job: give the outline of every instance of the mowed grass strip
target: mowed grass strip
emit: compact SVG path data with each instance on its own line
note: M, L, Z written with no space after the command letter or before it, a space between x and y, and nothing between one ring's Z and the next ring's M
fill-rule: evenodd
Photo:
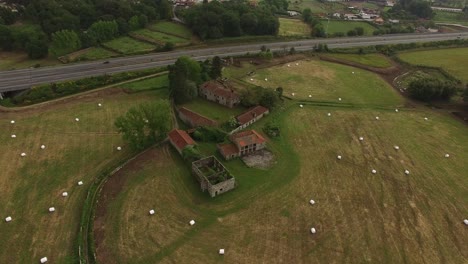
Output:
M332 20L331 19L328 23L327 20L322 20L322 23L327 33L330 34L338 33L340 32L345 34L346 35L348 31L353 30L357 27L362 27L364 30L364 35L372 35L374 30L376 30L376 28L369 24L365 22L352 21Z
M149 26L150 29L161 32L169 34L178 36L182 38L189 39L192 37L192 33L189 28L181 24L172 22L164 21L163 22L159 22L155 24Z
M248 77L244 77L244 80L252 84L275 89L278 87L283 87L285 96L300 100L306 100L335 102L385 107L399 105L403 103L402 99L398 95L386 82L377 75L373 73L353 67L317 60L309 60L305 61L299 61L268 68L257 70L253 76ZM342 97L342 101L337 100Z
M331 53L326 55L326 56L335 58L360 64L373 67L382 68L387 68L392 66L392 65L388 58L383 55L379 54L345 54Z
M176 44L188 44L189 40L177 36L166 34L161 32L157 32L146 29L142 29L135 31L132 33L143 36L150 39L157 41L164 44L164 43L168 42Z
M76 244L82 207L87 190L97 173L109 165L130 155L130 150L124 143L114 127L115 118L125 113L129 107L158 98L152 91L129 95L122 93L104 97L89 98L55 106L49 106L44 110L38 109L22 113L3 113L0 117L0 167L2 171L0 175L0 209L2 220L0 224L0 259L5 263L35 263L45 256L55 263L77 263L77 251ZM4 223L3 218L10 216L14 219L11 223ZM48 213L48 207L56 207L56 212ZM67 198L61 196L63 191L69 192ZM123 151L116 151L117 146L123 146ZM84 181L84 186L78 186L77 181ZM27 157L19 157L22 152L26 153ZM47 147L43 150L39 149L42 144ZM10 120L15 120L16 124L10 124ZM97 103L102 103L103 107L98 107ZM13 133L17 138L10 138ZM74 121L79 118L79 122Z
M399 54L399 58L406 62L416 65L419 65L435 67L440 67L444 69L457 78L464 82L468 82L468 48L455 48L451 49L442 49L422 51L406 52Z
M293 19L279 18L280 26L278 35L283 36L303 36L307 37L310 36L311 32L311 28L307 24L302 21L297 19Z
M96 60L113 57L113 56L117 56L118 54L112 51L105 49L101 47L91 47L84 52L80 54L74 58L71 59L74 60Z
M154 90L159 89L163 91L159 91L165 93L166 93L164 97L169 97L169 89L168 91L169 81L168 76L167 74L163 74L158 76L145 79L138 81L127 83L118 86L130 91L135 92L139 92L149 90ZM166 88L168 89L163 89Z
M102 44L103 46L119 52L119 53L126 54L131 54L149 52L155 49L157 47L154 45L148 44L148 43L136 40L129 37L122 37L118 38Z
M468 248L468 239L464 234L463 218L468 212L467 180L463 173L468 153L468 145L459 143L468 141L465 125L429 110L396 112L390 111L325 109L306 106L302 109L292 108L281 114L279 121L282 128L282 139L267 142L277 157L277 164L268 171L248 169L239 161L224 162L238 179L238 188L214 199L202 195L196 182L175 151L168 154L165 148L157 150L142 168L129 174L130 181L110 209L107 245L112 251L113 257L124 263L150 263L169 261L177 263L216 263L221 260L227 263L262 263L274 261L292 263L387 262L391 263L464 262ZM217 252L220 247L226 249L226 255L220 257ZM191 228L187 222L192 218L198 222ZM146 211L154 207L155 216L149 216ZM317 228L317 235L310 234L310 227ZM313 207L309 203L310 198L317 202ZM452 154L449 159L443 157L446 152ZM329 111L334 111L331 118L325 114ZM411 171L410 175L404 175L405 168ZM399 145L401 150L395 151L393 145ZM338 161L335 155L342 155L343 159ZM366 139L362 142L358 140L359 135ZM378 174L370 173L374 167ZM377 114L381 120L374 120ZM423 119L429 115L429 122Z
M182 105L180 106L185 107L200 114L219 122L225 122L229 120L229 118L234 117L242 113L247 110L245 108L238 106L240 107L229 108L213 102L203 99L199 98L195 98L194 100L188 103Z

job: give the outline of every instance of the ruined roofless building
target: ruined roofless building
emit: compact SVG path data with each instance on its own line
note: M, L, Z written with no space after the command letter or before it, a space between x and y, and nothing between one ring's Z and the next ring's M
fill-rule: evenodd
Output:
M235 188L235 179L223 165L213 156L208 156L210 157L203 158L192 163L192 173L197 179L203 192L207 190L212 198Z

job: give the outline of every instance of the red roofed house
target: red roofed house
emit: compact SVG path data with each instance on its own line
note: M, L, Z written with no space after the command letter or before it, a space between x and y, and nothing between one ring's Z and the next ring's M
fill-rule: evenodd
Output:
M178 115L181 120L186 123L192 127L207 126L216 126L216 122L215 121L197 113L190 110L184 107L182 107L177 109Z
M217 147L223 157L227 160L237 157L243 156L265 148L266 140L259 133L254 130L247 130L231 135L230 140L234 143L224 144L219 144Z
M227 88L220 83L215 81L209 81L202 84L199 88L199 96L203 98L231 108L240 103L240 96L235 92L231 89Z
M236 119L242 129L245 128L263 117L264 115L269 114L269 109L262 106L256 106L236 117Z
M170 143L174 146L179 153L181 154L183 149L187 146L191 145L195 145L195 142L185 131L177 129L172 129L174 130L170 131L168 135Z

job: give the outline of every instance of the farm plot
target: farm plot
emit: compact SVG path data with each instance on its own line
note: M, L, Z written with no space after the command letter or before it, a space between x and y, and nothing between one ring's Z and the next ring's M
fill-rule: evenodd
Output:
M382 68L387 68L392 66L392 65L389 59L383 55L379 54L347 54L331 53L326 55L326 56L335 58L360 64L373 67Z
M339 11L346 9L346 5L336 2L324 2L317 0L299 0L297 1L291 2L289 7L291 10L295 10L301 12L306 8L310 8L313 14L314 13L331 13Z
M326 31L329 35L336 33L343 33L346 35L348 31L353 30L357 27L362 27L364 30L364 35L372 35L374 30L376 30L376 28L369 24L365 22L352 21L330 20L328 23L325 19L322 22Z
M161 45L163 45L168 42L178 45L182 45L189 44L190 40L173 35L166 34L161 32L157 32L146 29L141 29L139 30L134 32L131 34L135 34L137 36L142 36L147 39L151 40Z
M181 24L172 22L162 21L164 22L159 22L155 24L149 26L149 28L155 31L177 36L181 38L188 39L192 38L192 33L189 28Z
M310 36L311 32L309 25L308 25L302 21L297 19L293 19L279 18L280 26L278 35L283 36L302 36L306 37Z
M78 51L71 54L67 55L70 61L94 60L96 60L108 58L113 57L118 55L118 54L109 50L99 47L92 47L82 51Z
M197 184L186 169L180 169L181 159L173 150L171 156L164 148L152 154L151 160L127 175L130 180L108 211L113 211L108 217L105 246L112 250L112 258L121 263L216 263L222 261L228 263L263 263L268 262L313 263L406 262L415 263L438 262L461 263L467 261L468 239L464 234L466 227L462 222L468 213L467 179L463 174L468 153L468 145L459 143L468 141L468 134L464 125L443 115L425 110L399 112L371 110L342 110L307 107L290 109L282 114L280 120L283 136L280 140L268 141L278 158L278 163L263 177L261 170L245 170L239 161L228 162L227 166L239 180L238 188L215 199L210 199L200 195ZM218 256L218 248L225 248L225 256ZM151 217L147 212L153 206L157 212ZM190 219L196 219L194 227L187 224ZM309 231L313 226L317 230L314 235ZM325 115L329 111L333 112L332 118ZM309 203L310 199L316 200L314 206ZM400 145L400 150L394 149L394 145ZM450 158L443 157L450 152ZM343 155L339 161L336 155Z
M120 85L120 87L132 92L138 92L150 90L154 90L158 89L162 91L158 91L166 94L167 95L163 97L169 98L169 90L167 89L169 85L169 81L168 76L167 74L163 74L158 76L145 79L138 81L127 83Z
M78 262L76 244L82 207L89 186L100 171L126 158L131 154L114 127L114 119L125 112L131 106L157 98L151 91L129 95L121 93L99 96L99 93L75 100L70 103L63 103L16 112L3 112L0 116L0 167L2 171L0 175L0 209L2 222L0 224L0 258L2 263L39 263L39 258L46 257L53 263L74 263ZM3 220L10 215L13 221L7 223ZM55 212L49 213L49 207L55 207ZM62 192L68 192L68 197L62 197ZM116 151L117 146L122 146L122 151ZM21 157L20 153L25 153L26 157ZM78 185L78 181L83 181L83 185ZM41 149L41 145L45 145L45 149ZM74 118L79 118L78 123ZM103 104L99 108L98 103ZM12 119L15 123L11 124Z
M153 45L127 37L122 37L115 39L105 43L103 43L103 46L119 53L127 55L132 54L143 53L153 51L156 47L157 46Z
M455 77L461 80L466 83L468 80L467 67L468 69L468 48L454 48L452 49L444 49L421 51L407 52L399 54L399 58L406 62L416 65L421 65L435 67L440 67L447 71Z
M272 88L282 87L285 90L283 94L294 99L305 100L323 101L386 106L395 106L401 104L402 100L392 88L382 79L376 74L363 70L343 65L315 60L309 60L307 61L299 61L281 65L256 71L254 75L244 78L245 81L255 85ZM338 100L342 97L342 101Z

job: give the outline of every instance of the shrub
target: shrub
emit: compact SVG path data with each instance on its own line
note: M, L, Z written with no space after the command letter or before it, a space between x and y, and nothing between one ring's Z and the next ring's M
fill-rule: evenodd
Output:
M269 121L264 125L263 130L268 136L273 138L275 137L279 137L280 135L280 126L274 121Z
M411 97L414 99L427 102L435 100L448 100L456 93L457 89L457 83L450 81L445 81L435 78L425 78L419 79L413 81L409 84L408 91Z
M219 143L223 142L227 134L223 131L218 128L208 127L200 127L198 128L197 128L193 135L194 139L201 141L208 142L214 142Z
M191 163L202 158L202 156L197 147L198 146L188 145L182 151L182 155L183 159Z

